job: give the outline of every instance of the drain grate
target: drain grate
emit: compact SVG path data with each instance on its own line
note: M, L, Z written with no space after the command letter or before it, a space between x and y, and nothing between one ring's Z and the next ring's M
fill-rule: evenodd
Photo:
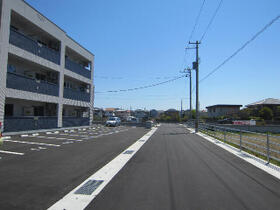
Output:
M103 183L103 180L90 180L87 182L81 187L77 190L76 190L74 194L90 195Z
M145 140L141 139L140 138L139 142L145 142Z
M128 150L123 153L124 154L131 154L135 151L133 150Z

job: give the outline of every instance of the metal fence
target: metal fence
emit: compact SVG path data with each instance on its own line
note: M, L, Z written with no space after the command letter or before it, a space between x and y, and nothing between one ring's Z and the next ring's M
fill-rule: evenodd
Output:
M81 92L83 91L76 90L69 88L64 88L64 98L75 100L82 101L90 102L90 94L86 92Z
M226 143L230 143L236 146L241 150L247 150L263 156L267 158L267 162L269 163L271 159L276 160L280 162L280 136L275 135L267 133L263 133L251 132L246 130L236 129L208 124L203 123L199 125L199 131L200 131L208 135L225 142ZM186 124L190 127L194 127L194 122L190 122Z
M48 60L59 65L60 63L60 52L54 50L42 45L41 47L38 43L39 42L37 42L26 36L12 29L10 31L10 37L9 42L14 45L18 47Z
M5 117L4 122L4 131L7 132L13 132L22 131L33 130L46 129L57 128L57 117L45 117L41 116L43 117Z
M77 63L73 61L68 58L66 58L65 61L65 68L74 72L87 78L91 79L91 71L82 67L82 66Z
M88 126L90 123L90 118L84 117L63 117L63 127L73 127L84 126Z
M21 90L26 91L43 94L55 96L58 96L59 94L59 86L55 84L49 83L45 81L36 81L35 79L29 78L25 76L13 73L8 72L7 75L7 82L6 87L9 88Z

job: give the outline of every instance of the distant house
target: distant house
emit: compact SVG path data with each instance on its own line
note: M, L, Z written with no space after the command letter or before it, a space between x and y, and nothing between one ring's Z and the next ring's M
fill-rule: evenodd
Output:
M179 113L179 111L175 109L169 109L163 113L167 116L174 117L172 116L177 116Z
M104 110L101 108L94 107L93 113L94 115L93 119L94 117L94 119L97 118L102 118L104 114Z
M115 116L116 116L122 119L123 120L127 120L130 115L131 117L130 110L116 110L115 112Z
M150 117L154 118L158 117L159 113L157 110L153 109L151 110L150 111Z
M212 118L224 116L230 115L239 112L242 105L232 105L222 104L219 104L215 105L206 107L208 112L208 117Z
M276 112L277 107L280 106L280 100L278 99L269 98L259 101L246 105L246 107L251 108L258 109L258 110L263 108L264 107L268 107L274 112Z
M105 111L105 117L108 117L115 116L115 114L116 108L106 108Z
M139 109L138 109L133 112L133 116L139 120L140 123L143 119L144 118L148 117L149 116L149 112L145 110Z

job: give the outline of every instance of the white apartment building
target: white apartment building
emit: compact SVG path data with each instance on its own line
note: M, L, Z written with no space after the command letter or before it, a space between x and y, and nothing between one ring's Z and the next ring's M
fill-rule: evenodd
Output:
M92 121L92 114L94 95L93 75L94 55L71 38L60 28L36 10L23 0L0 0L0 121L4 126L4 132L27 130L45 129L61 127L80 126L90 125Z

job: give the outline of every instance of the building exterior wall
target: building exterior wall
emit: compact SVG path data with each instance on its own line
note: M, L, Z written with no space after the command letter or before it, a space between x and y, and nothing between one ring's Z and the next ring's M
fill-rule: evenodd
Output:
M241 109L238 107L228 107L224 106L226 107L219 106L215 107L216 106L207 108L208 110L208 117L217 117L224 116L230 114L236 113Z
M57 105L58 116L57 126L61 128L63 124L62 119L63 105L67 105L83 107L87 107L92 112L94 100L93 72L94 70L94 55L80 45L72 39L61 29L25 2L22 0L2 0L0 3L2 2L0 24L0 67L1 65L0 74L0 122L4 122L4 114L5 98L9 98L30 100L40 102L56 103ZM59 73L59 92L58 96L45 95L16 89L6 88L7 68L9 54L23 59L30 62L40 65L41 67L45 67ZM31 23L37 26L41 30L42 30L56 39L60 41L60 65L56 64L46 59L31 53L21 48L9 43L10 33L11 11L23 17ZM80 81L83 83L90 85L90 99L88 102L79 100L73 100L64 98L64 79L65 75ZM91 79L67 69L65 69L65 51L66 47L71 49L80 56L87 60L91 63ZM90 124L92 120L92 114L91 117Z

